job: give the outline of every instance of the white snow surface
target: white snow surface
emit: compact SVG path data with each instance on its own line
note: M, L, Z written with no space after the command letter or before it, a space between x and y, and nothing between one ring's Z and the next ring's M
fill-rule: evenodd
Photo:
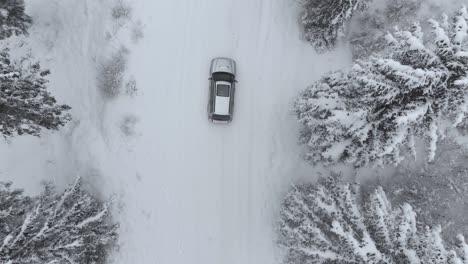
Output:
M58 132L45 132L42 138L18 137L0 144L0 180L10 180L30 193L38 193L41 180L50 180L63 187L80 175L93 191L104 198L116 194L118 202L113 214L121 225L120 248L114 255L112 263L159 263L164 264L185 263L222 264L277 263L280 251L276 248L274 226L282 195L294 178L313 176L312 169L301 160L298 142L298 125L290 111L292 98L324 73L348 62L350 57L345 50L318 56L310 45L301 40L300 28L297 22L297 4L290 0L131 0L133 19L141 21L145 36L136 44L128 39L132 23L118 27L112 20L110 11L117 0L27 0L27 10L36 22L29 37L32 51L45 67L51 69L50 82L51 91L59 101L71 105L74 121ZM232 57L237 63L237 88L233 123L227 125L210 123L207 118L209 60L218 56ZM128 72L136 78L138 95L133 98L124 96L105 101L95 87L99 66L123 44L130 50ZM127 137L120 132L122 118L129 115L137 115L136 137Z

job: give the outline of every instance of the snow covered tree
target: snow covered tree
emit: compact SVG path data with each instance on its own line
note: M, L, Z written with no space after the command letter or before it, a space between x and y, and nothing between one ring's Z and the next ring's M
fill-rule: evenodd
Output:
M7 232L10 232L17 227L21 225L21 220L26 213L30 211L33 207L33 201L30 197L24 196L22 190L11 190L11 183L0 183L0 234L3 234ZM7 237L4 235L0 236L1 242Z
M27 30L30 26L32 22L31 18L25 13L25 9L24 0L0 0L0 39L4 39L12 36L13 35L19 35L26 34Z
M301 20L305 31L305 38L310 41L317 51L322 52L334 48L338 40L344 36L346 28L350 19L354 14L356 12L364 10L367 6L369 0L306 0L303 4L303 9L304 9Z
M387 41L386 54L373 56L366 60L358 60L351 69L328 74L304 91L295 103L295 111L302 126L301 140L308 148L306 158L313 162L324 162L328 164L339 162L350 163L358 167L372 163L381 164L398 164L407 152L416 157L415 141L425 141L428 159L433 161L438 140L448 129L464 125L468 108L468 51L466 47L467 21L468 17L466 8L462 8L455 16L450 24L446 18L440 24L434 20L429 21L432 28L432 34L428 41L423 41L423 32L418 23L406 31L397 31L386 36Z
M58 105L55 99L47 90L47 81L44 77L49 74L49 71L40 69L39 63L30 63L30 58L22 58L18 61L10 58L9 50L5 48L0 48L0 133L5 137L9 137L15 135L30 134L38 137L42 128L51 129L56 130L70 119L70 115L66 112L71 108L66 105ZM26 33L31 24L32 20L25 12L24 0L0 0L0 40L8 38L14 35L21 35Z
M41 70L39 63L29 64L29 60L24 60L22 63L12 62L7 49L0 52L0 132L5 138L16 134L20 135L27 134L39 136L42 128L51 129L55 130L64 125L71 118L67 111L71 108L66 105L61 105L57 104L56 100L47 90L47 81L44 77L49 74L49 70Z
M386 0L371 5L365 11L357 13L353 18L350 24L348 39L351 45L353 56L355 58L364 58L385 48L385 34L397 27L404 28L409 26L418 20L423 21L427 17L419 12L423 3L426 7L431 4L424 0Z
M412 205L413 209L418 215L419 221L418 225L426 225L433 226L437 224L441 225L443 237L446 242L451 243L459 232L468 236L468 208L466 205L466 200L468 196L468 165L466 161L468 158L468 151L465 147L460 145L446 137L439 144L436 157L433 162L428 163L420 162L415 162L409 159L403 162L391 173L388 172L375 178L366 178L366 188L372 189L372 186L381 186L386 190L387 196L392 203L399 204L406 202Z
M108 251L117 239L117 225L109 222L109 206L97 200L81 189L81 182L79 178L77 181L61 194L56 194L52 186L47 185L44 192L38 197L31 198L23 195L22 191L11 189L9 184L3 184L0 191L0 263L22 263L26 264L41 263L88 263L92 264L105 263Z
M393 209L382 188L377 188L369 197L359 198L360 191L348 184L340 183L335 176L325 179L321 179L318 184L307 184L294 186L285 198L280 212L281 218L279 226L279 245L286 249L285 263L289 264L337 263L396 263L466 263L468 255L468 247L462 235L458 236L458 247L449 250L441 238L440 227L433 227L417 228L416 214L408 203Z

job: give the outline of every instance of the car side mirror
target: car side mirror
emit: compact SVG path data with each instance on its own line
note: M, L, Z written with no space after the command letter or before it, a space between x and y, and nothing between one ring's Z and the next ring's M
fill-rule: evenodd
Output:
M208 77L208 80L212 80L211 76L209 79Z

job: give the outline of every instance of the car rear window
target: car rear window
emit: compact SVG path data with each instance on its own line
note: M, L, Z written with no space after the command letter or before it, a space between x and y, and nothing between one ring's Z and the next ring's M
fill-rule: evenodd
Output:
M225 97L229 97L229 85L223 84L218 84L217 87L217 91L216 95L218 96Z

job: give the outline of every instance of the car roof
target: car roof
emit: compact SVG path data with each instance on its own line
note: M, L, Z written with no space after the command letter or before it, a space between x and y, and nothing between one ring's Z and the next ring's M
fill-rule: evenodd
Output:
M215 90L214 107L214 114L223 115L229 115L230 101L231 99L229 95L229 97L217 96L217 92ZM215 83L218 85L219 84L227 85L231 86L231 83L223 81L219 81ZM230 94L231 96L231 92L230 90Z

